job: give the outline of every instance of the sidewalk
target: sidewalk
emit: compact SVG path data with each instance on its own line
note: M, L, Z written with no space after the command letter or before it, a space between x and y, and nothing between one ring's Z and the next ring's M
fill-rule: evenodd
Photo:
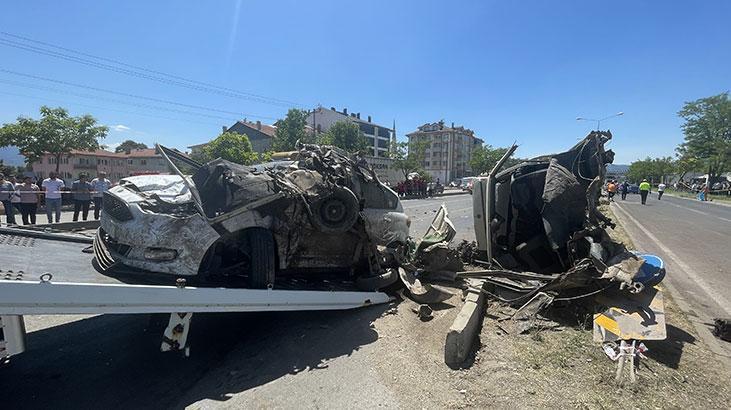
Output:
M36 215L36 224L47 224L48 222L47 217L45 213L45 209L42 208ZM60 222L73 222L73 211L63 210L61 214ZM22 219L20 214L16 212L15 217L16 222L18 225L22 225ZM0 217L2 221L1 226L7 226L4 212ZM87 220L93 220L93 209L91 209L88 216ZM82 218L80 213L79 218L80 222Z

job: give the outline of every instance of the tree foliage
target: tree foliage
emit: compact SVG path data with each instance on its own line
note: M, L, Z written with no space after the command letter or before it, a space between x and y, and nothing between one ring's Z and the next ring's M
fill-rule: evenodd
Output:
M319 136L318 143L324 145L330 145L335 146L349 152L355 152L364 151L369 147L364 135L359 129L358 125L350 121L339 121L334 124L324 133Z
M415 140L410 143L406 142L400 142L394 145L389 156L394 159L394 167L400 171L406 179L410 173L423 170L422 164L424 160L424 154L426 149L429 145L429 142L425 141L415 141ZM420 174L427 174L424 172L420 172Z
M41 116L39 120L23 117L18 117L15 123L4 124L0 129L0 147L15 145L26 157L26 162L31 163L37 161L47 152L56 158L56 171L58 172L60 160L63 155L75 150L93 151L100 148L98 139L103 138L107 135L108 130L107 126L98 126L95 118L90 115L75 117L70 116L67 110L60 107L54 109L43 105L40 109Z
M126 140L114 149L116 153L129 153L133 150L138 149L148 149L149 147L145 144L140 142L136 142L132 140Z
M671 157L653 158L647 157L647 159L635 161L631 163L627 172L626 176L628 180L634 183L638 183L644 179L656 183L667 180L667 177L677 171L677 164Z
M11 176L23 174L26 170L25 167L21 166L5 165L3 160L0 159L0 173L6 176L4 178L10 178Z
M721 94L685 103L683 107L677 114L686 121L682 126L685 137L684 142L677 148L678 156L687 164L699 165L708 172L711 179L724 172L731 170L731 103L728 92Z
M240 134L233 132L224 132L204 146L198 154L192 158L200 162L207 162L215 159L220 158L236 163L245 165L256 163L260 157L253 151L252 146L248 138L245 134Z
M470 166L474 174L478 175L489 172L509 149L500 147L495 148L488 144L486 144L475 149L472 153L470 161ZM503 167L506 168L515 165L522 161L521 159L513 157L507 159Z
M277 128L272 146L273 151L290 151L295 150L297 141L306 142L312 142L312 136L308 134L306 130L307 120L307 111L296 109L290 109L287 114L285 119L278 120L275 124Z

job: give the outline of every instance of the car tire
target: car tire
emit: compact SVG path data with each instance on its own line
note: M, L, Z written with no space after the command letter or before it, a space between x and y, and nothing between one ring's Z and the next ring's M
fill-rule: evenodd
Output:
M250 261L249 284L251 288L260 289L265 289L274 284L276 267L274 238L272 234L269 230L262 228L253 228L246 231L249 247Z
M345 187L335 186L330 194L314 202L312 206L313 224L316 228L322 232L330 232L332 233L345 232L351 229L358 219L360 207L357 196L349 189Z

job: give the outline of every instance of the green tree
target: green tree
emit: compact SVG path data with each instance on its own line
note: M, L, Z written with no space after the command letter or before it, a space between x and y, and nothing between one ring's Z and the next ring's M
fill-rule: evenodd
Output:
M27 163L32 163L40 159L47 152L56 158L56 172L58 172L61 157L75 150L93 151L100 148L98 139L106 137L108 131L108 127L97 125L96 119L89 114L79 117L71 117L66 109L59 107L53 109L43 105L40 109L41 116L39 120L23 117L18 117L15 123L4 124L0 129L0 147L15 145L25 155Z
M711 181L721 173L731 170L731 103L728 92L721 94L685 103L683 107L677 114L686 121L682 126L685 137L684 141L676 150L681 161L692 163L696 162L702 164L703 169L708 172Z
M470 166L474 174L478 175L489 172L509 149L500 147L495 148L488 144L486 144L475 149L472 153L470 161ZM505 168L515 165L522 161L521 159L512 157L507 159L507 160L503 166Z
M148 149L149 147L145 144L140 142L136 142L132 140L126 140L114 149L116 153L129 153L133 150L138 149Z
M324 145L331 145L342 149L348 152L353 152L364 151L369 147L364 135L359 129L358 125L350 121L338 121L332 125L329 129L318 138L318 143Z
M394 159L394 167L400 171L406 179L410 173L422 171L423 169L424 154L426 149L430 144L428 141L419 141L415 140L410 143L404 142L396 143L393 147L389 156ZM427 174L424 172L420 172L420 174Z
M308 134L306 130L308 111L297 109L290 109L285 119L278 120L275 124L276 128L275 137L271 148L275 151L290 151L295 150L297 141L305 142L312 142L312 136Z
M208 143L201 149L200 153L192 158L200 162L207 162L219 158L240 164L251 164L257 162L259 158L258 153L253 152L251 143L246 135L232 132L224 132Z
M676 172L677 166L675 162L671 157L653 158L647 157L647 159L635 161L631 163L626 176L632 182L637 183L644 179L657 183L666 180L668 176Z

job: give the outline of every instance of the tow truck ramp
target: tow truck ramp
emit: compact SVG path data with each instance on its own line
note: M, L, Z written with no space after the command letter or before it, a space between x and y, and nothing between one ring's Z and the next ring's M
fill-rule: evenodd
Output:
M390 302L391 298L383 292L297 290L211 288L187 287L184 280L179 280L177 286L51 282L51 274L44 274L39 282L31 281L0 281L0 361L25 351L25 331L23 315L100 314L133 314L170 313L170 321L164 332L161 351L183 350L188 354L186 344L192 313L343 310Z

